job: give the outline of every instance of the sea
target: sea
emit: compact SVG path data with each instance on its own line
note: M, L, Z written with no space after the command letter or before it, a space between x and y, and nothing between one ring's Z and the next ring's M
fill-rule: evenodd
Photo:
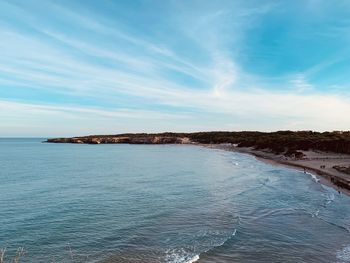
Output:
M312 262L319 263L350 263L350 197L340 193L335 189L320 184L316 177L289 168L274 166L259 161L249 155L191 145L143 145L111 144L99 145L42 143L46 138L25 139L0 139L0 249L6 249L4 263L12 262L18 250L23 251L19 263L88 262L94 263L131 262L197 263L228 262L251 263L257 262L284 263Z

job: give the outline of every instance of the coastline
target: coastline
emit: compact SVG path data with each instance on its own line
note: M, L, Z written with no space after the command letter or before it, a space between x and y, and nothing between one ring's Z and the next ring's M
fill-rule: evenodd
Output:
M316 133L308 131L301 132L282 131L273 133L245 132L214 132L192 133L169 133L147 134L143 133L129 134L103 135L92 135L79 137L63 138L52 138L44 141L50 143L98 144L189 144L219 149L253 155L259 160L274 165L280 165L299 170L305 173L310 173L313 178L323 184L329 186L350 196L350 146L343 142L350 138L350 132L342 134L336 133ZM304 138L310 138L310 135L312 140L308 139L306 144ZM318 142L317 147L313 147L315 142ZM315 178L316 174L321 178ZM337 138L341 135L343 139ZM235 141L235 144L228 142Z
M257 150L250 147L237 147L232 145L226 144L196 144L208 148L217 149L245 154L253 156L258 160L271 165L277 166L281 166L304 172L311 175L318 176L317 178L321 184L331 187L337 191L346 195L350 197L350 190L339 186L335 183L340 181L346 183L350 183L350 175L343 174L339 172L332 168L328 168L327 170L314 167L321 162L329 166L334 164L334 160L343 160L350 161L350 155L344 155L340 158L336 158L331 160L327 157L323 159L317 161L307 160L292 160L290 159L286 160L282 158L282 155L278 155L268 152ZM318 153L321 155L323 153Z

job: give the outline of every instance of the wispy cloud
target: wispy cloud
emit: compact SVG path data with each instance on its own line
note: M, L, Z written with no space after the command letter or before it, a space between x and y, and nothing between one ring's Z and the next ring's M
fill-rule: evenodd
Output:
M295 78L290 81L290 84L291 82L293 88L294 88L296 92L301 92L312 91L314 88L315 87L306 80L304 75L300 74L298 74Z
M266 51L266 42L255 46L254 56L243 52L251 53L251 45L257 41L256 34L272 34L273 28L263 19L279 15L280 5L273 1L262 4L258 1L254 5L243 1L213 3L209 1L199 4L182 1L162 3L156 3L166 10L167 19L161 14L138 12L139 16L125 16L130 19L120 18L100 7L98 13L92 5L80 5L82 13L75 12L76 7L48 1L43 4L45 12L36 8L39 2L2 2L0 6L0 103L2 124L7 135L21 121L31 128L28 133L44 136L42 126L53 124L50 118L62 121L61 132L70 135L69 128L74 132L81 131L70 119L78 119L79 127L83 127L87 133L110 132L117 127L116 132L148 130L160 130L261 129L265 130L282 129L347 129L350 124L344 117L350 113L350 98L339 95L332 90L318 87L320 80L314 77L320 72L343 61L336 53L331 59L313 58L314 63L310 65L299 64L300 70L295 70L294 61L283 63L284 71L274 66L277 52ZM131 11L128 6L119 7L120 3L107 3L118 10ZM292 52L289 46L285 46L284 53ZM123 123L124 127L114 126L118 121ZM108 127L100 127L101 119ZM266 70L275 67L273 74ZM268 65L266 69L261 66L255 65ZM345 83L332 83L341 86ZM271 40L257 39L262 42ZM261 58L267 59L261 64ZM24 127L23 136L27 132Z

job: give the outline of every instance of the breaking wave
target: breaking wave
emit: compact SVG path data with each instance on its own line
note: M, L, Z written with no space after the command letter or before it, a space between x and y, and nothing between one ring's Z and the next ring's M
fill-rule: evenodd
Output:
M170 263L192 263L197 261L198 259L199 261L199 255L195 255L191 254L184 249L180 248L182 249L173 249L169 250L165 253L167 253L165 260L165 262Z
M346 246L345 246L341 249L336 252L336 256L337 260L336 263L349 263L350 261L350 245Z

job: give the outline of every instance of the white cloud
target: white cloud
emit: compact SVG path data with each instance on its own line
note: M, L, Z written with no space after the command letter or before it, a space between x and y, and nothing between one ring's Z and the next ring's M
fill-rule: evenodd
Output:
M301 92L312 91L314 88L315 87L306 80L304 75L300 74L298 74L295 78L290 81L290 82L292 85L292 86L296 92Z
M53 6L55 10L81 26L94 31L94 37L117 42L120 38L144 52L125 51L118 46L104 46L86 42L83 38L55 30L36 20L29 13L26 22L38 31L46 35L46 39L20 33L13 28L2 25L0 48L0 87L10 86L42 90L53 95L59 93L68 96L90 98L100 101L116 102L121 95L154 102L155 110L144 110L141 105L132 105L127 109L94 108L82 105L70 105L27 101L17 102L0 99L0 117L5 128L9 131L14 127L31 127L33 133L50 132L42 128L46 125L69 133L69 129L86 134L83 129L96 133L127 131L155 130L190 130L194 127L205 130L212 129L220 130L234 128L238 130L251 129L271 130L276 129L313 129L317 130L336 129L340 130L350 128L350 103L349 98L316 93L314 85L308 82L306 73L294 76L289 83L294 89L284 92L262 89L259 82L255 82L253 87L242 88L242 79L249 75L240 68L229 51L230 45L226 42L221 17L225 17L224 22L233 15L219 10L212 15L204 16L199 20L182 15L178 17L179 28L205 53L206 61L201 63L197 60L180 55L164 43L153 42L108 26L93 19L82 16L58 6ZM258 10L254 8L243 10L232 33L236 45L245 26L249 27L252 16L269 11L270 7ZM197 81L201 84L185 84L172 75L182 74ZM176 108L176 112L167 112L163 106ZM105 65L94 60L110 62ZM61 126L56 125L52 122L59 122Z

